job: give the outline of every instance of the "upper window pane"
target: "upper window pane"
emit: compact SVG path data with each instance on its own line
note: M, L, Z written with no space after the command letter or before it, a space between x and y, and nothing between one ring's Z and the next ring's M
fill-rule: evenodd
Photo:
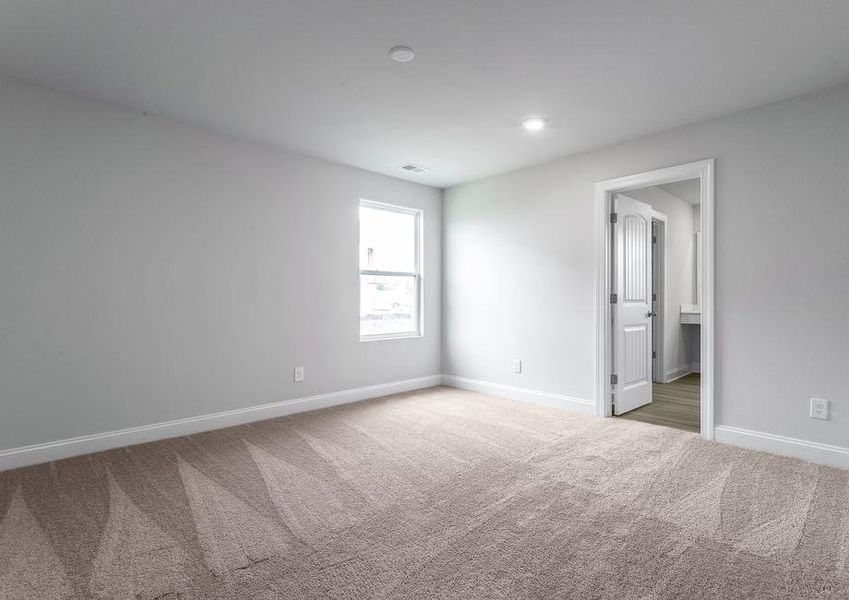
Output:
M360 223L360 269L412 273L417 271L416 258L416 229L417 215L366 206L361 206L359 215Z

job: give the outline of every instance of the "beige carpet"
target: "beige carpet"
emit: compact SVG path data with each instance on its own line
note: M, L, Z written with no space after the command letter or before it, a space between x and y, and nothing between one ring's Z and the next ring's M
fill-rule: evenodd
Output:
M697 598L849 598L849 472L707 442L692 433L617 419L600 419L444 388L433 389L195 436L108 452L0 474L0 598L169 598L395 598L399 599L472 598L680 599Z

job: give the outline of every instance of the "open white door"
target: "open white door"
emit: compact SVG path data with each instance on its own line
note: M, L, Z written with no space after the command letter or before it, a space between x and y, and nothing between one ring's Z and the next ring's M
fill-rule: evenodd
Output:
M652 306L651 301L652 279L651 242L652 208L648 205L618 193L614 198L614 211L617 216L614 228L614 275L616 302L613 306L614 382L614 414L619 415L652 402Z

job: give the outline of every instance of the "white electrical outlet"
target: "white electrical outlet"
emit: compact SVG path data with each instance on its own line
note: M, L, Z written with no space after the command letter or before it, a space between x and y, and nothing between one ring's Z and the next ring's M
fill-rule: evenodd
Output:
M829 402L827 399L813 398L810 398L810 418L829 420Z
M522 360L520 359L513 359L513 372L518 374L522 372Z
M294 381L296 382L300 382L304 381L304 368L303 366L299 366L294 368Z

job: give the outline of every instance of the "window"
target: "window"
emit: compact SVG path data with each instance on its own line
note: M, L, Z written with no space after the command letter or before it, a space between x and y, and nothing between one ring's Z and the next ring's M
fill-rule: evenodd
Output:
M360 340L369 340L421 336L421 232L422 212L418 210L361 200L359 212L360 242L359 254L360 272Z

